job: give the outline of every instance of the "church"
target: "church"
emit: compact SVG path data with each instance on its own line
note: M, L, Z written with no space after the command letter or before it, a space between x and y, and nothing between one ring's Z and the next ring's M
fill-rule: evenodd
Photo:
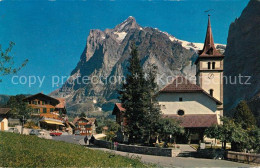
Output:
M224 55L219 52L215 47L213 37L210 20L210 16L209 15L206 36L203 49L198 52L198 57L195 63L196 65L196 84L191 83L189 80L181 76L177 77L174 81L163 88L157 93L156 98L160 106L163 117L175 119L180 121L181 126L185 128L185 136L179 138L179 142L194 143L204 140L204 133L205 129L215 124L220 124L220 118L223 114L223 79ZM125 110L121 103L116 103L112 114L116 116L117 123L121 125L122 131L125 124L126 124L123 116Z

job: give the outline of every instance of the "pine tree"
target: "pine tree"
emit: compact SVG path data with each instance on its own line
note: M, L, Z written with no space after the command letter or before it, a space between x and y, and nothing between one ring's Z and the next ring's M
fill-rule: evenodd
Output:
M235 110L234 116L233 117L235 122L237 123L241 123L243 128L245 129L254 127L256 124L256 120L249 107L246 102L247 101L241 101L237 106Z
M151 136L157 134L158 125L161 114L160 108L158 103L154 96L157 90L157 84L155 80L157 67L153 65L149 65L148 70L146 75L142 68L136 47L132 45L131 57L129 61L128 73L126 79L126 83L122 85L122 90L119 92L121 96L120 98L123 105L126 110L125 115L127 122L126 131L129 136L129 141L134 143L137 142L144 142L149 143Z
M154 65L149 65L148 71L149 72L145 74L146 81L146 85L144 86L146 90L146 98L144 101L144 105L146 106L145 119L144 128L145 126L145 132L144 134L145 138L145 142L148 143L150 142L151 136L156 136L159 132L159 121L161 117L161 112L157 99L155 98L155 94L156 94L158 90L158 86L155 80L156 78L157 67Z
M144 104L145 91L144 86L146 82L144 78L144 74L140 63L140 59L139 59L137 50L134 44L131 47L131 56L129 60L128 73L126 77L126 82L122 85L122 89L119 91L121 103L122 103L124 108L126 109L125 113L126 121L127 119L127 124L125 130L126 132L129 136L129 142L137 142L137 141L142 139L143 137L144 132L144 128L143 126L145 121L144 118L144 113L145 109Z

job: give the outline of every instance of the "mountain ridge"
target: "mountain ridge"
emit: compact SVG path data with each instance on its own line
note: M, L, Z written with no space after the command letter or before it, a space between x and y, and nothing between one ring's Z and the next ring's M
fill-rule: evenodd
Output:
M105 29L104 31L97 29L91 29L85 47L78 63L74 70L71 72L71 76L67 82L59 89L51 93L51 96L58 97L65 97L69 106L74 106L78 104L90 103L92 99L97 99L98 103L95 106L100 106L105 110L111 110L113 103L117 101L117 96L116 89L121 86L118 84L105 84L103 79L101 83L95 84L91 83L87 84L76 84L68 81L82 80L82 76L86 76L91 77L95 76L102 77L124 76L127 72L126 68L128 63L127 60L130 55L130 46L133 41L136 43L143 68L146 69L151 64L155 64L158 68L158 75L164 74L162 81L166 80L167 76L183 75L188 77L195 76L195 65L193 64L197 57L196 51L202 49L204 43L193 43L178 39L175 37L167 33L151 27L141 27L136 21L134 17L130 16L121 23L117 25L112 29ZM225 45L216 44L217 48L223 52L225 47ZM87 108L76 109L77 112L87 110ZM158 83L161 88L163 84ZM72 113L76 111L68 110ZM107 108L103 106L109 106Z

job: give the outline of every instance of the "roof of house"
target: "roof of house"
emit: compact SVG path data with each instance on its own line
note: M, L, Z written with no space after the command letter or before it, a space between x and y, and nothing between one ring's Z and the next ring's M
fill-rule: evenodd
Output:
M73 120L73 124L75 124L78 120L83 119L87 121L87 124L93 125L91 124L96 124L96 118L92 118L82 117L77 117Z
M208 23L206 35L203 49L199 51L199 57L224 57L224 55L220 53L219 52L215 47L213 37L211 26L210 18L210 14L208 18Z
M0 108L0 115L4 115L8 113L11 109L12 108Z
M57 98L55 99L59 100L59 104L54 107L58 108L65 108L66 102L64 98Z
M75 117L73 121L71 122L74 124L78 121L79 117Z
M43 97L47 99L49 99L53 101L58 104L59 102L59 100L50 96L46 95L42 93L38 93L27 97L24 99L22 100L29 100L39 97Z
M105 126L104 125L103 130L108 130L108 128L109 127Z
M179 124L183 127L188 128L195 128L195 127L199 128L210 127L210 126L218 124L217 117L217 115L215 114L189 114L181 116L180 115L172 114L163 114L164 119L165 118L169 118L178 120L182 123Z
M116 103L117 108L121 111L125 111L125 107L124 109L122 103Z
M116 114L116 110L117 111L123 112L127 109L123 108L122 103L115 103L114 109L113 110L112 115L115 115Z
M24 99L22 100L30 100L34 99L38 97L44 97L45 99L49 99L56 103L57 105L54 107L59 108L65 108L66 102L67 101L63 98L54 98L50 96L46 95L42 93L38 93L27 97Z
M193 84L188 80L184 77L183 76L179 76L171 83L167 85L158 92L161 93L185 93L200 92L206 95L213 100L218 104L222 104L223 103L213 97L200 87L198 85L194 84Z

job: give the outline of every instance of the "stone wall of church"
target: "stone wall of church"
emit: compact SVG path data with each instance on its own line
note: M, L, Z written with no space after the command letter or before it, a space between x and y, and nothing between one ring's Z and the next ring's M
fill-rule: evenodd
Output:
M217 108L216 102L203 93L160 93L157 98L158 101L161 107L162 113L165 114L177 114L178 109L179 110L183 110L185 114L214 114L218 113ZM181 97L182 101L179 101Z

